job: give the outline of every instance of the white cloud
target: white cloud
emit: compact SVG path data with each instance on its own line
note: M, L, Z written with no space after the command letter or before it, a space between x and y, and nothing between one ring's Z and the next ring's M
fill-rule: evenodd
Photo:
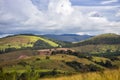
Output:
M88 16L93 17L102 17L102 16L99 12L95 11L91 11L93 12L88 13Z
M86 7L87 8L80 6L73 6L69 0L45 0L45 2L42 0L2 0L0 2L0 16L1 14L0 23L0 32L10 33L19 32L26 32L26 31L30 32L55 33L72 33L93 34L97 34L107 32L114 32L118 33L119 29L118 27L119 23L117 22L112 22L108 20L105 16L101 16L101 11L104 11L109 10L117 8L112 6L102 7L94 7L90 8ZM38 3L36 2L39 1ZM98 8L98 12L97 10ZM41 4L43 5L40 5Z
M0 38L1 38L12 35L14 34L0 34Z
M120 17L120 9L116 14L115 16L118 17Z
M106 0L101 3L102 4L110 4L116 2L118 2L118 0Z

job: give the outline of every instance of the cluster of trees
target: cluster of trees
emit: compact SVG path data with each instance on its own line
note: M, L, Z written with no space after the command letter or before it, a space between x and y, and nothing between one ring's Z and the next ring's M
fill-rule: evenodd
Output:
M80 58L84 58L91 59L92 57L92 55L88 53L83 53L77 52L70 50L64 51L66 50L55 50L57 51L52 51L51 55L62 54L64 54L76 56Z
M33 48L34 49L42 49L53 48L52 46L45 42L41 40L38 40L34 43Z
M96 66L97 65L89 64L83 64L76 61L71 61L73 62L66 62L67 65L73 67L76 71L81 72L83 72L94 71L92 72L97 71L103 70L101 68Z
M0 54L1 54L13 51L18 50L15 48L6 48L2 50L0 50Z
M113 52L107 52L96 54L92 54L92 56L97 56L102 57L111 58L113 56L119 56L120 55L120 51L118 50L117 50Z
M32 49L31 47L26 47L16 48L12 47L10 48L6 48L2 50L0 50L0 54L2 54L10 52L19 50L23 50Z
M111 61L120 61L120 57L119 59L117 56L113 56L109 58Z
M79 54L76 52L71 51L73 50L66 50L68 51L62 50L54 50L56 51L52 51L51 55L61 54L65 54L72 55Z
M64 54L76 56L80 58L83 58L92 59L92 56L97 56L102 57L111 58L111 56L119 56L120 54L120 50L117 50L113 52L110 52L110 50L105 51L107 52L96 54L92 54L88 52L75 52L74 50L74 52L71 50L66 50L68 51L62 50L54 50L56 51L52 51L51 55L60 54Z
M104 62L105 61L97 62L96 61L94 62L105 67L110 68L117 68L117 66L113 65L111 61L107 60Z

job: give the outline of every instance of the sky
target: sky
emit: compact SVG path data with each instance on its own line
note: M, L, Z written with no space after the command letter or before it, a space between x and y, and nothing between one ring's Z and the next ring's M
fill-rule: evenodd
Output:
M85 34L95 35L99 34L108 33L113 33L120 34L120 0L0 0L0 34L20 34L24 33L41 34Z

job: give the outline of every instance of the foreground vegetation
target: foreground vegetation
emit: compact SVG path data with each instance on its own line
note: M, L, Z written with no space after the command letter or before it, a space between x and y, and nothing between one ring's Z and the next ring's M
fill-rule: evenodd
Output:
M19 73L15 71L7 73L0 71L0 80L120 80L120 69L114 70L108 70L100 72L90 72L86 73L72 74L67 74L69 75L65 76L65 72L64 74L63 72L64 76L63 75L60 75L56 76L57 73L61 73L62 74L62 72L61 72L54 70L45 72L47 71L45 71L41 73L40 71L35 71L31 69L26 70L28 71L23 72L19 72ZM48 74L48 76L45 76L49 78L39 78L45 75L46 74Z
M57 53L54 52L54 54L48 55L32 55L32 52L27 58L19 59L17 57L17 60L13 59L8 61L7 60L1 61L0 67L0 80L36 80L56 80L119 80L120 76L120 71L119 67L120 61L119 62L120 57L118 56L114 56L115 59L113 59L102 57L92 56L92 58L85 57L85 56L81 58L78 55L78 57L75 55L71 55L71 53L70 51L67 51L63 52L62 50L61 54L57 54L61 51L57 51ZM12 53L11 53L7 53L6 56L10 56L10 54L12 55ZM69 52L69 56L68 53L68 52ZM4 58L6 58L5 56Z
M120 80L120 69L116 70L109 70L102 72L96 72L90 73L92 72L88 73L80 74L69 76L60 77L56 78L52 78L40 79L38 80Z

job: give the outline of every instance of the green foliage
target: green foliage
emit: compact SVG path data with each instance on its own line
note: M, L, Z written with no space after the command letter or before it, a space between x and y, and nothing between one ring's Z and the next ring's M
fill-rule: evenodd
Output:
M17 63L19 64L17 65L21 65L25 67L25 66L29 64L23 61L21 61Z
M42 49L53 48L52 46L45 42L41 40L38 40L34 43L33 48L34 49Z
M39 73L35 71L33 70L35 69L32 69L28 68L26 72L22 73L20 73L16 71L12 72L7 72L1 71L0 74L0 80L38 80L39 78Z
M36 58L36 61L40 61L41 59L40 58Z
M117 66L112 64L112 62L108 60L104 61L97 62L97 61L94 62L102 66L109 68L117 68Z
M66 62L66 64L74 68L76 71L81 72L96 71L98 71L103 70L101 68L96 66L97 65L91 64L87 65L74 61L70 62Z
M46 59L50 59L50 57L48 56L46 56Z

